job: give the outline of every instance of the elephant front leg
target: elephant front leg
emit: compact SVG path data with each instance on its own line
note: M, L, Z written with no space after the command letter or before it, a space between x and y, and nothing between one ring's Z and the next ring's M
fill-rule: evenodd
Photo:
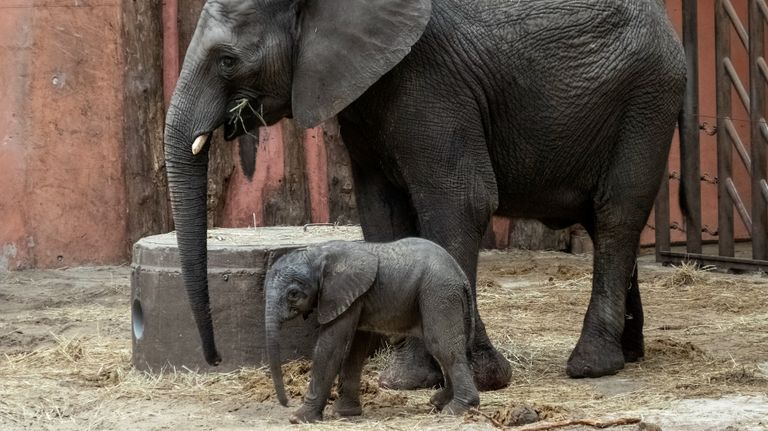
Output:
M459 264L472 285L471 306L475 315L475 329L471 351L472 368L477 388L482 391L496 390L507 386L511 378L511 364L493 345L486 332L484 324L477 310L476 292L477 264L480 244L496 204L493 195L487 191L487 185L478 173L465 176L464 190L453 190L449 196L442 190L425 192L413 191L413 199L419 216L420 236L436 243L444 247ZM412 350L418 353L424 348L421 340L413 340L420 344Z
M354 338L361 309L359 304L355 304L335 320L323 326L320 330L313 356L312 375L307 392L304 397L303 405L290 417L290 422L294 424L303 423L310 423L322 420L324 408L328 400L333 383L340 369L342 363L347 356Z
M357 416L362 414L362 406L360 400L361 376L364 364L375 338L370 332L358 331L355 335L349 354L343 363L339 377L339 397L334 404L334 408L337 414L341 416Z
M415 211L410 205L410 195L405 191L393 185L376 165L361 165L353 160L352 169L355 183L356 201L358 206L362 230L366 241L377 242L388 242L410 236L418 236ZM443 378L440 368L419 339L407 337L394 344L394 363L381 373L379 382L381 387L398 390L407 390L433 387L442 384ZM345 141L348 145L357 137L354 127L342 127Z

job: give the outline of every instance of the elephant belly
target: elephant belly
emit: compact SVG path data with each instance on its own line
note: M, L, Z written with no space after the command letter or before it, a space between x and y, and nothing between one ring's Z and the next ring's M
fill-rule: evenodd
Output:
M387 336L392 336L396 337L403 336L410 336L419 338L423 338L423 332L421 322L416 325L410 326L410 327L398 324L394 324L391 322L385 322L383 323L379 322L379 324L374 324L368 323L359 325L358 330L375 333Z
M407 298L411 295L392 293L382 295L377 291L372 291L365 297L363 308L358 325L359 330L389 335L421 336L421 318L414 298Z
M590 212L591 205L590 194L566 188L544 189L535 193L509 193L499 192L499 206L496 213L507 217L530 218L540 219L545 222L550 221L554 224L566 226L581 221L584 215Z

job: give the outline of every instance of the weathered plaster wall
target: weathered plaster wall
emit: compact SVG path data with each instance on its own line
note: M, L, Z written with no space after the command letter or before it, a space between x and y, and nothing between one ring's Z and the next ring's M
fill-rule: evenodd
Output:
M0 5L0 88L0 100L0 270L28 267L53 267L89 263L114 263L126 259L124 191L121 157L121 65L119 57L119 4L108 0L73 1L69 0L4 0Z
M127 260L129 249L127 218L136 216L127 206L124 157L131 157L122 135L131 129L123 126L124 63L121 54L121 8L128 0L0 0L0 97L0 271L28 267L50 267L94 263L117 263ZM231 178L227 176L220 184L222 204L217 225L230 226L256 225L357 220L348 163L335 123L329 122L324 128L301 132L285 121L262 135L254 181L248 181L236 161ZM701 117L702 122L715 123L713 0L699 1ZM204 0L179 0L179 57L182 57ZM715 231L717 185L702 183L703 224ZM716 175L715 138L702 134L702 174ZM495 243L502 247L509 241L513 228L508 220L494 220ZM746 78L746 59L733 36L736 68ZM682 225L682 219L677 209L677 182L673 180L671 194L672 219ZM746 193L748 183L745 171L735 158L737 186ZM680 0L666 1L675 26L680 27ZM162 33L147 34L147 44L162 50ZM670 169L679 172L679 154L675 148L670 159ZM746 0L733 2L741 17L746 17ZM736 121L736 126L743 137L748 137L746 122ZM653 243L653 230L644 232L643 243ZM737 236L746 237L746 231L737 218ZM681 232L672 232L674 241L683 239ZM734 118L746 118L745 112L734 112ZM158 125L136 124L154 130ZM734 99L733 108L740 110L740 102ZM148 95L145 104L154 103ZM716 238L705 234L704 240Z

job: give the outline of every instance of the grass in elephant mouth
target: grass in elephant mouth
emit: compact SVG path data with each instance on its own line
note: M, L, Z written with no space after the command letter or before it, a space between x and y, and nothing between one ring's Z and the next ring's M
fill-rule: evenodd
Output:
M591 286L591 258L557 253L510 252L486 252L481 259L478 286L478 304L492 340L513 365L513 380L507 389L481 394L481 410L489 416L503 417L512 405L532 405L546 420L631 414L639 409L666 408L673 400L734 394L763 394L768 386L765 339L768 329L768 279L758 276L736 276L686 268L662 268L650 265L641 266L640 285L646 312L646 359L628 366L618 375L601 379L568 380L564 372L565 362L578 337ZM265 369L243 369L235 372L202 374L183 370L168 370L152 375L134 370L130 364L130 340L124 327L129 310L121 300L112 307L86 302L60 308L42 308L29 313L29 319L62 321L63 328L90 320L102 323L99 337L91 331L54 333L33 349L17 348L0 359L0 424L39 424L87 415L89 411L104 413L104 405L139 400L198 403L231 411L256 405L276 406L271 378ZM315 425L318 429L329 428L379 429L382 425L405 428L427 424L455 430L456 420L432 415L428 402L432 390L402 392L383 390L377 386L378 372L387 365L388 353L372 359L365 370L363 386L364 419ZM295 408L308 383L310 366L306 360L284 365L285 383ZM127 286L108 294L121 298L127 293ZM469 416L464 421L487 421L483 416ZM0 319L0 337L6 331Z
M247 108L254 116L259 121L261 125L266 127L267 124L263 116L263 105L260 105L259 110L254 109L250 102L246 97L241 99L237 100L237 104L229 111L232 116L230 120L230 124L236 127L239 123L239 125L245 133L254 137L258 138L258 136L253 135L247 128L246 124L243 118L243 112ZM231 139L231 136L226 137Z

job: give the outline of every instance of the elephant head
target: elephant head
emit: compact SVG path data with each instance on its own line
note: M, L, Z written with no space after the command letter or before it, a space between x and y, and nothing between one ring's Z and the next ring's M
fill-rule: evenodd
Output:
M285 117L293 117L300 126L311 127L336 114L357 98L371 85L403 59L423 32L431 14L431 2L427 0L211 0L206 3L186 55L166 118L165 153L168 178L184 283L201 338L205 360L213 366L222 361L214 343L207 280L206 224L208 145L212 131L224 125L226 139L233 139L245 133L255 134L259 125L270 125Z
M268 272L265 281L265 314L266 342L271 374L279 401L282 405L287 406L287 400L283 384L280 355L279 332L282 323L301 315L305 317L317 307L317 319L321 325L329 323L338 318L362 295L374 284L378 270L378 259L376 255L365 251L350 253L348 249L339 243L308 250L295 251L279 259Z

